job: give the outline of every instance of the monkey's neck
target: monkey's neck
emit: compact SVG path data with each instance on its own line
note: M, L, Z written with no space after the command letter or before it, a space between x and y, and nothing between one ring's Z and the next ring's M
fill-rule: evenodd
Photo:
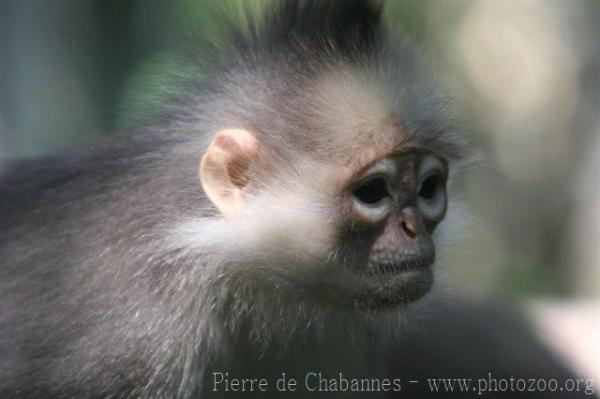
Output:
M213 356L204 369L203 391L214 393L216 376L227 373L228 378L254 379L266 379L270 387L269 391L273 397L280 397L281 392L275 390L275 385L280 378L295 379L302 386L307 377L318 374L319 378L336 378L341 375L345 378L387 378L384 369L373 365L381 364L381 337L374 333L366 332L359 334L349 328L342 330L324 330L308 327L303 331L295 333L282 339L277 333L266 338L257 335L255 330L248 323L236 333L229 335L224 343L227 347L226 356ZM300 385L297 395L302 398L311 393ZM222 353L223 348L217 348ZM270 397L264 394L260 397Z

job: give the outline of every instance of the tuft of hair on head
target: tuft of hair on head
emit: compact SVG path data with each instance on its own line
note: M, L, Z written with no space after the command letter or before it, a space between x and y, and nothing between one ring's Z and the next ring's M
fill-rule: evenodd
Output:
M254 25L251 36L238 36L237 47L252 54L265 54L284 57L294 53L309 51L313 58L320 53L328 60L334 55L349 57L359 54L363 55L372 53L381 41L382 29L382 15L383 5L382 1L364 0L289 0L269 3L262 12L263 16L259 23Z

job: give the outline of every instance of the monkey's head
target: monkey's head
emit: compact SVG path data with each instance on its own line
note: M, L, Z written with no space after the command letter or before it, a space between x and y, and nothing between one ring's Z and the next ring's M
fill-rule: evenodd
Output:
M408 46L383 27L380 6L369 2L304 1L287 3L268 15L262 29L236 49L236 61L219 75L217 93L205 107L212 111L210 142L201 158L199 176L204 192L218 211L229 235L223 250L225 260L217 274L225 281L236 283L236 295L269 295L281 302L312 302L361 311L389 309L418 300L431 289L436 249L433 236L448 207L447 184L456 162L461 158L461 145L444 111L444 100L429 79L426 66ZM290 7L297 7L290 18Z

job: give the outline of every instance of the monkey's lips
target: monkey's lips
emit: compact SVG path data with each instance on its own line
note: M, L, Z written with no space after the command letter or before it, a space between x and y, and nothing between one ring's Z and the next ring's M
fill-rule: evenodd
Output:
M366 271L368 275L388 274L407 273L417 271L431 267L435 260L435 253L431 251L425 252L427 253L416 255L405 255L397 256L391 259L387 259L383 261L376 259L370 261Z
M433 275L432 268L435 258L434 252L418 256L403 256L395 258L392 262L370 261L366 272L368 289L357 298L356 304L359 308L375 310L388 309L411 303L421 298L430 290L433 283Z

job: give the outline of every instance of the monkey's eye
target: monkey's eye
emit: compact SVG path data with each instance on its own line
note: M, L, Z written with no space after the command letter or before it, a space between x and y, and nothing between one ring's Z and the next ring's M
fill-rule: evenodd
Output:
M447 199L445 183L446 183L446 167L442 161L431 155L427 155L422 160L419 169L419 185L417 191L417 206L424 219L437 222L442 220L445 215L447 207Z
M353 214L364 222L373 223L377 223L386 218L390 211L392 206L392 200L391 187L398 174L396 162L391 159L385 159L373 165L361 174L360 180L349 188L351 194Z
M389 213L392 203L392 198L388 186L388 180L383 175L375 175L364 180L353 188L351 192L353 201L352 200L354 215L359 217L363 221L370 223L377 223L383 220Z
M386 180L381 176L378 176L371 178L364 182L352 191L353 196L364 204L369 205L373 205L377 204L386 198L390 196L387 186Z
M424 179L422 183L418 192L419 196L427 200L432 200L436 195L438 191L439 187L441 183L441 178L442 178L440 173L433 173Z

